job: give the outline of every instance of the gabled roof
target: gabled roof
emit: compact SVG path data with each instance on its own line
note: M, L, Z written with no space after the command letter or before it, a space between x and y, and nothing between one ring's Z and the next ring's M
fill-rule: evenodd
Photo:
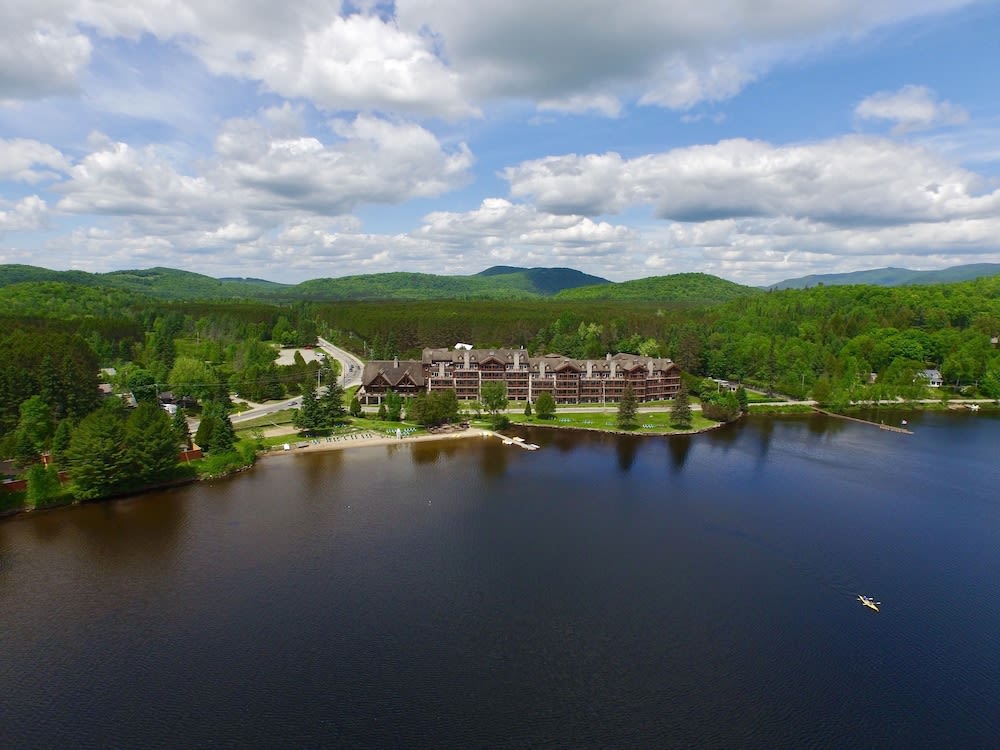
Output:
M368 384L373 383L380 374L391 388L397 386L406 379L412 382L415 386L422 387L425 382L421 362L416 361L380 360L374 360L365 364L362 376L363 383Z

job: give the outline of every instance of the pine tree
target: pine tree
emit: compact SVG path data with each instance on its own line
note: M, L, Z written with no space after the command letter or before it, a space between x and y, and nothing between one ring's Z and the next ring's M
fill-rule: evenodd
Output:
M539 419L552 419L556 411L556 405L553 396L548 391L544 391L536 398L535 407L535 411Z
M736 391L736 395L739 405L740 411L745 414L749 411L748 402L749 404L747 392L741 384Z
M674 402L671 411L671 425L678 428L686 429L690 428L692 421L692 412L687 388L683 383L674 398Z
M326 391L321 398L319 406L322 417L322 427L330 427L344 420L347 412L344 406L344 390L342 386L335 381L328 385Z
M362 408L359 400L355 395L351 400L349 410L350 415L353 417L360 417L362 414Z
M70 473L74 484L74 494L81 499L91 499L109 494L120 486L128 476L129 464L125 438L123 411L116 399L109 399L104 406L84 418L73 432L70 448L67 455Z
M531 402L526 400L524 411L524 416L530 418L532 415L532 411Z
M68 418L60 421L57 427L52 440L51 455L51 464L60 469L66 468L67 453L71 444L72 432L72 423Z
M301 385L301 406L295 413L293 417L293 425L298 429L310 434L322 426L322 418L320 406L316 396L315 386L310 380Z
M225 405L219 401L207 401L203 409L201 421L195 436L195 441L204 451L212 453L222 453L231 451L237 439Z
M163 409L151 402L142 402L127 418L125 428L129 459L134 477L142 481L154 481L167 475L176 467L178 455L177 446L177 436L169 417Z
M184 410L181 408L177 408L172 418L171 423L175 434L176 444L184 449L190 450L192 446L192 441L190 431Z
M627 385L624 390L619 405L617 420L618 427L621 429L631 429L635 427L638 410L638 403L632 387Z

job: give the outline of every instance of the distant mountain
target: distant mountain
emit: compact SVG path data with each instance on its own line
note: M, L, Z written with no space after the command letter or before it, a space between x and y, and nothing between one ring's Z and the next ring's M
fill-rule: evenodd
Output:
M32 266L11 264L0 266L0 288L20 283L35 282L57 282L89 287L104 287L141 294L162 299L182 300L193 299L251 299L277 293L288 286L255 279L218 279L187 271L159 267L141 270L125 270L106 273L91 273L80 271L56 271Z
M284 291L297 298L315 300L374 299L525 299L551 296L559 292L588 284L611 284L608 280L566 268L523 268L504 266L494 266L478 274L467 276L442 276L431 274L396 272L310 280Z
M921 271L890 267L871 270L834 274L811 275L783 281L769 287L769 289L799 289L813 287L820 285L833 286L863 284L881 286L898 286L952 283L1000 274L1000 264L982 263L956 266L940 270L930 271Z
M611 284L609 280L568 268L526 268L506 266L494 266L475 275L483 277L506 277L514 284L515 279L523 278L536 293L546 296L556 294L561 291L590 285Z
M734 283L709 274L697 273L680 273L671 275L644 278L625 282L583 287L562 291L554 296L560 300L614 300L629 301L715 303L762 293L759 289Z
M295 285L280 284L260 279L232 278L218 279L192 272L162 267L101 273L74 271L56 271L24 265L0 265L0 288L23 283L58 283L120 291L166 300L222 300L239 299L266 302L368 300L486 299L501 300L552 298L568 300L620 300L662 302L717 302L760 292L707 274L680 274L616 283L569 268L526 268L496 266L474 275L458 276L397 272L314 279Z
M158 267L149 269L116 271L103 274L93 274L105 284L129 291L148 294L152 296L171 299L193 299L248 298L260 297L264 293L288 289L287 285L257 280L233 279L218 279L188 271Z

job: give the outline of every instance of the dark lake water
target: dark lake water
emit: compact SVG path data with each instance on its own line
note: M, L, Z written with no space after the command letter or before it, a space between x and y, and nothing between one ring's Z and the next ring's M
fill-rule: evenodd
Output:
M0 748L431 747L1000 748L1000 419L993 415L907 414L913 436L825 418L759 418L692 438L622 438L538 430L528 435L543 448L533 453L484 439L264 459L249 475L153 495L0 521ZM878 615L856 602L857 592L874 593L884 604Z

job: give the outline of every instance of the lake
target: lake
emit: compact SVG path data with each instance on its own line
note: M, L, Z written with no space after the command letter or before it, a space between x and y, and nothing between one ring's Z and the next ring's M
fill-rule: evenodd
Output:
M908 419L913 436L823 417L753 418L711 433L689 437L637 438L538 429L520 433L542 447L533 453L484 438L267 458L246 475L150 495L0 520L0 746L7 748L385 747L631 747L996 748L1000 742L1000 420L996 414L882 413L882 419ZM880 614L860 606L857 593L871 593L883 602Z

